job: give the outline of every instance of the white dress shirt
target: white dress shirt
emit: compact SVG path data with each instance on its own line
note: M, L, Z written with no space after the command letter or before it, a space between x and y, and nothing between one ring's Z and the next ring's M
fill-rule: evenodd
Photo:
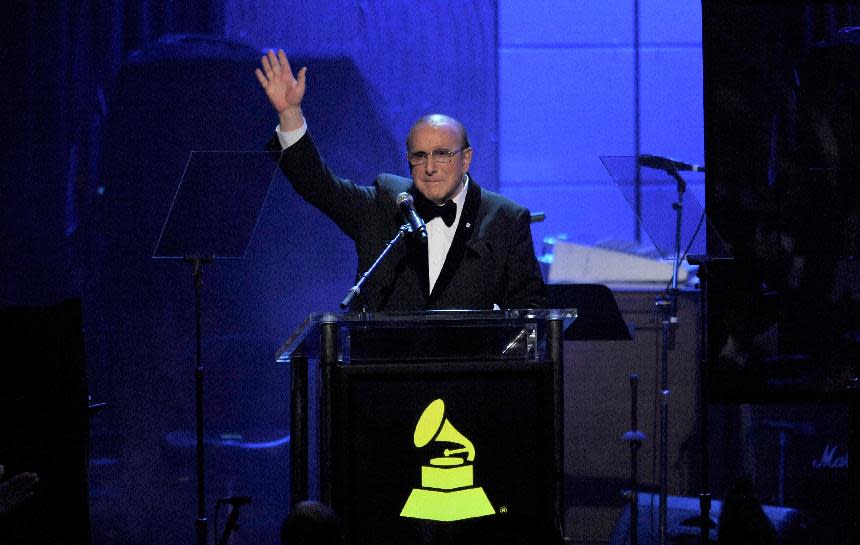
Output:
M429 288L431 293L439 276L449 250L452 244L461 216L469 182L468 177L458 193L451 200L457 205L455 219L451 226L447 226L442 218L437 216L427 223L428 243Z

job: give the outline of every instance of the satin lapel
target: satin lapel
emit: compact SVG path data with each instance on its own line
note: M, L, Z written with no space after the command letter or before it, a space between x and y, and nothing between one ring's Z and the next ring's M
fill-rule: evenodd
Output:
M429 264L426 246L416 243L411 235L406 239L407 253L407 266L418 279L421 290L424 299L425 307L429 297ZM413 183L407 192L415 198L423 198Z
M429 300L428 304L432 306L439 293L443 293L458 269L467 250L467 244L477 226L476 220L481 201L481 189L470 176L467 194L462 213L452 243Z
M426 245L421 244L413 239L407 241L409 245L408 254L408 267L412 269L413 273L418 278L425 304L429 299L429 270L428 253Z

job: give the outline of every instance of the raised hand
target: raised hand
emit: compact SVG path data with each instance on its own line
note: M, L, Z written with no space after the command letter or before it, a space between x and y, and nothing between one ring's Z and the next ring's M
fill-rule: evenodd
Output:
M255 73L270 102L275 109L279 116L282 130L292 130L300 127L303 122L301 110L301 104L305 91L305 83L306 67L301 68L296 77L294 77L288 60L283 50L279 50L277 56L273 50L269 50L267 54L261 58L262 69L256 68Z

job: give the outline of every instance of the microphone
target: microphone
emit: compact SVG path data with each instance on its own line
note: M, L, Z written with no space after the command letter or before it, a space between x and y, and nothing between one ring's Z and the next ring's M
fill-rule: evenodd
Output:
M645 167L667 171L678 171L705 172L706 167L687 163L663 157L645 154L639 156L638 161L640 165Z
M418 238L421 242L426 244L428 237L425 223L415 209L413 196L406 192L402 192L396 196L396 202L402 213L410 226L411 232L415 233Z
M216 504L220 505L227 504L236 507L247 504L251 503L251 496L230 496L226 497L217 499Z

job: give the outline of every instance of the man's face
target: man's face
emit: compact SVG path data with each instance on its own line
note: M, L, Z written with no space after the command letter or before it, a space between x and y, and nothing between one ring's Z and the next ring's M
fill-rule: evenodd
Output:
M464 180L464 175L468 170L472 155L472 149L468 148L458 152L451 157L451 161L447 163L441 163L437 161L437 156L429 153L439 150L460 151L463 145L462 136L455 126L450 124L428 124L424 123L414 128L411 135L409 153L423 152L428 154L425 164L410 166L412 177L416 187L423 196L438 204L442 204L455 196Z

